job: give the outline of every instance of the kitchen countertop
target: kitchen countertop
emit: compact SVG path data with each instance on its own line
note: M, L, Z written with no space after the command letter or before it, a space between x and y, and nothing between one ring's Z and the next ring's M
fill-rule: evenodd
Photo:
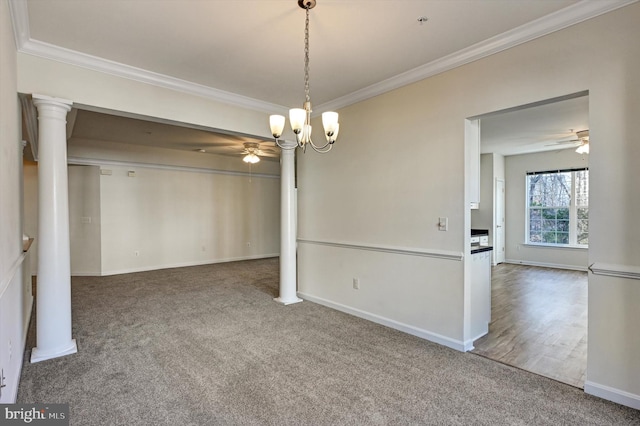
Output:
M471 250L471 254L474 254L493 250L493 247L491 246L472 246Z

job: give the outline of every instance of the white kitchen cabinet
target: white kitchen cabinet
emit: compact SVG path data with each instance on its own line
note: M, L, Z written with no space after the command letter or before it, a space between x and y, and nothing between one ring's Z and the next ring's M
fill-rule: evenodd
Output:
M465 120L465 129L466 165L466 179L467 191L469 195L470 209L478 209L480 201L480 177L481 173L480 164L480 120Z
M471 291L470 317L471 319L471 335L474 340L488 333L488 329L491 318L491 250L471 254Z

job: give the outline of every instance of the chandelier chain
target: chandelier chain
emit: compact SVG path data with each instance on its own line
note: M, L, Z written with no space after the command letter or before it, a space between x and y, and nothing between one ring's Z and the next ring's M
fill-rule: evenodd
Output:
M304 60L305 64L304 74L305 84L305 98L306 102L310 102L309 74L309 11L309 7L306 7L305 34L305 50L304 48L305 58Z

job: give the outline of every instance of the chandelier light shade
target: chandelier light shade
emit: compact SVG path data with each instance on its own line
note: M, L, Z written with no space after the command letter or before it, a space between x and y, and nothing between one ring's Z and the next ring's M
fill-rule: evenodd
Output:
M305 101L302 108L292 108L289 112L289 118L292 130L296 136L297 146L288 146L279 142L285 126L285 117L281 115L270 115L270 124L271 132L277 145L283 149L292 149L300 146L304 152L309 144L315 151L322 153L328 152L332 147L337 138L339 130L338 113L334 112L323 112L322 119L326 143L319 145L315 144L312 140L311 111L312 113L309 86L309 11L316 6L316 0L297 0L298 5L305 10L306 14L305 27L305 38L304 43L305 47L304 78Z

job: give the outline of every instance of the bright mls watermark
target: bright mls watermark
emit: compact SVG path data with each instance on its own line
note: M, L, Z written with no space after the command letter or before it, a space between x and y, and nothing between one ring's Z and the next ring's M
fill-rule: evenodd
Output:
M0 425L23 425L27 424L41 426L69 426L69 404L0 404Z

